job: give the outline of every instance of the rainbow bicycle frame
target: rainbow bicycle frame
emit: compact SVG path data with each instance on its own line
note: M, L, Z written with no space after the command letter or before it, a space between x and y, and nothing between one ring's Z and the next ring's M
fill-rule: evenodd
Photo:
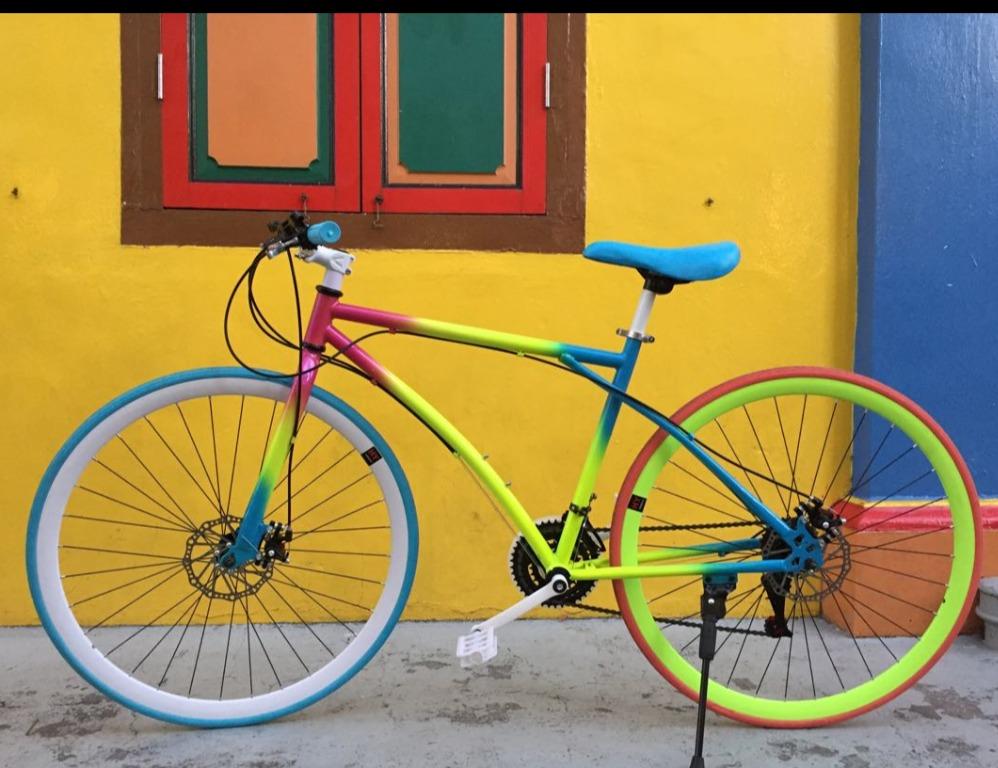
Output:
M100 690L137 711L172 722L212 727L263 722L307 706L347 682L375 655L399 619L415 574L418 526L407 478L391 447L355 409L315 384L321 366L332 363L369 379L413 414L469 469L519 533L511 554L511 571L523 599L457 641L462 665L485 662L497 653L495 630L542 604L594 609L577 599L599 582L611 582L619 613L644 656L671 684L700 703L698 754L705 706L737 719L773 727L821 726L862 714L900 694L928 671L952 642L973 604L982 533L978 499L966 465L948 436L919 406L889 387L849 371L799 367L747 373L702 394L670 418L628 393L656 298L680 284L723 276L736 266L740 252L732 243L660 250L606 241L588 246L587 258L638 269L645 283L620 350L601 349L399 314L344 303L342 289L354 256L331 247L340 237L334 222L312 225L294 214L264 246L239 283L267 257L291 252L326 269L307 323L293 343L300 365L292 376L229 368L185 371L142 384L105 405L75 431L48 467L32 506L27 551L29 582L42 623L68 663ZM567 509L561 521L535 521L478 449L428 401L337 327L340 321L527 357L575 374L607 395ZM597 479L621 409L626 406L654 425L654 434L636 458L617 495L610 527L596 530L589 518ZM326 456L335 440L345 452L293 492L292 469ZM320 426L300 459L294 450L306 422ZM262 437L259 458L239 451L252 434ZM774 681L768 671L785 648L785 671ZM699 639L697 666L684 655ZM286 479L287 500L274 492ZM276 522L285 505L288 525Z
M493 496L528 543L544 572L553 573L558 568L572 581L666 576L785 572L809 560L821 566L821 550L815 538L803 526L792 527L759 500L715 460L685 430L650 407L626 395L639 356L656 293L648 287L644 288L621 351L610 351L423 318L418 318L342 303L340 290L326 284L341 284L342 273L333 262L317 292L306 331L302 365L306 372L291 392L232 551L230 568L253 560L266 529L264 513L290 449L295 416L307 402L325 350L332 346L410 411L466 463ZM521 355L536 355L557 360L608 393L570 504L569 513L556 548L552 550L521 503L472 443L430 403L335 326L337 319L425 337ZM753 514L778 534L791 550L784 558L741 563L657 564L661 561L686 557L693 551L721 555L760 548L758 537L641 553L641 565L610 567L607 556L573 563L571 557L586 517L599 471L623 403L672 436L714 474ZM587 366L600 366L616 371L612 379L604 378ZM634 497L629 503L640 506L644 499Z

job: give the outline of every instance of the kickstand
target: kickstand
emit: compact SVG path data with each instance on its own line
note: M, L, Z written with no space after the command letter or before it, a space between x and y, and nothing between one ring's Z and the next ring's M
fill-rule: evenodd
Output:
M702 627L699 645L699 656L701 660L701 680L699 693L695 742L695 749L690 768L704 768L703 750L710 663L715 654L717 634L716 623L726 615L726 599L734 584L729 581L720 583L707 577L704 580L704 591L701 597L701 611Z

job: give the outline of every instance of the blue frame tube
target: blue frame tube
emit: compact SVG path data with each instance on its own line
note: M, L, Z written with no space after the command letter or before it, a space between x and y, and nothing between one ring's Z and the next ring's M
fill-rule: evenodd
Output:
M667 432L692 454L734 494L747 508L754 515L777 532L784 541L790 545L794 532L783 519L774 513L747 490L726 470L722 467L682 430L638 402L616 395L618 400L624 400L634 410ZM559 358L566 365L613 395L613 384L587 368L571 355L566 353Z

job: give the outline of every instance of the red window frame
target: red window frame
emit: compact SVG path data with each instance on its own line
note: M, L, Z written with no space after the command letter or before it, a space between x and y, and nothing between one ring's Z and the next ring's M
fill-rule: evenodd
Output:
M403 213L544 213L546 190L546 109L544 103L544 89L547 37L547 15L542 13L527 13L522 16L521 39L521 69L520 184L515 188L461 187L393 187L384 183L384 157L383 108L384 58L382 48L382 14L361 14L362 105L363 163L363 210Z
M188 13L161 14L161 50L164 56L163 71L162 135L163 207L168 208L198 208L244 210L293 210L301 208L305 194L308 208L315 211L447 214L542 214L546 212L547 172L547 112L544 102L545 65L547 58L547 13L524 13L521 26L519 183L516 187L392 186L384 183L383 85L382 14L334 14L333 43L335 104L333 109L334 145L334 185L197 181L191 180L189 40ZM260 119L284 119L280 104L262 105Z
M161 48L163 56L162 150L163 172L163 207L259 210L293 210L301 208L304 194L310 210L352 212L360 209L360 127L357 118L360 108L359 87L360 83L359 14L334 14L333 31L333 63L335 99L333 109L334 144L333 148L334 184L305 184L192 181L191 176L189 66L190 58L188 13L169 13L161 15ZM294 119L294 106L276 103L260 105L259 120Z

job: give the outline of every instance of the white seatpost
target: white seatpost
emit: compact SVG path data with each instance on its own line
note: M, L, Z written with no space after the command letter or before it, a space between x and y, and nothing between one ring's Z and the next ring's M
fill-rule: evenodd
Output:
M656 295L653 291L647 289L643 289L640 295L636 309L629 329L625 333L622 329L618 334L627 336L627 337L649 342L653 341L653 337L647 336L645 333L652 309L655 303Z

